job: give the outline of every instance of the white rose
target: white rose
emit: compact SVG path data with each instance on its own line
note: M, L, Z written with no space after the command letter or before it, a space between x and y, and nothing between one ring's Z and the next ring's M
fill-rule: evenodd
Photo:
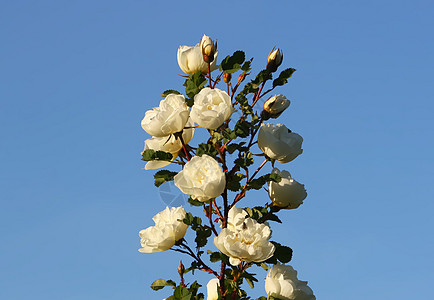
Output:
M219 285L219 279L215 278L214 278L210 280L207 285L207 300L218 300L219 292L218 293Z
M152 161L148 161L145 166L145 170L149 170L156 169L164 167L168 165L177 157L179 152L182 148L182 144L181 140L176 138L173 134L169 136L161 137L153 137L145 141L145 146L144 150L151 149L155 151L162 151L171 153L173 157L171 161L164 161L158 160ZM182 137L185 144L189 143L193 137L194 133L193 123L190 119L185 126L192 128L184 129L183 132Z
M283 95L279 94L272 97L265 101L263 106L263 110L269 113L270 117L275 118L276 118L285 110L290 106L290 101Z
M147 111L141 123L142 128L151 135L155 137L163 137L181 131L184 127L189 117L189 109L185 101L185 97L182 95L169 94L165 99L161 100L159 107Z
M241 230L244 222L247 217L248 217L248 213L244 210L233 206L229 211L228 213L227 228L232 231L234 231ZM219 220L220 225L222 225L221 221Z
M195 122L201 127L208 129L215 129L222 125L225 121L229 119L232 114L234 110L232 105L230 96L224 91L217 89L212 89L207 87L202 89L199 93L194 96L194 103L192 107L191 114L191 119Z
M225 188L226 183L225 174L216 160L205 154L200 157L198 156L193 157L190 161L186 163L182 171L175 175L174 180L175 185L185 194L189 195L193 198L203 202L221 195Z
M261 224L250 218L247 218L244 222L242 227L240 230L232 231L228 228L222 229L218 236L214 238L214 245L223 253L229 257L229 261L231 265L235 266L241 263L241 261L254 262L262 262L273 256L276 247L269 241L271 234L270 228L265 224Z
M304 199L307 197L307 193L303 185L294 180L289 172L285 170L281 171L275 167L272 172L277 174L281 177L281 181L278 183L271 181L269 183L269 196L273 203L277 206L281 208L292 209L298 208L302 204Z
M258 146L267 156L280 162L281 163L285 163L289 162L293 160L302 153L302 146L303 138L299 135L290 131L285 125L279 124L275 125L271 124L263 124L259 130L258 139Z
M203 41L208 41L209 37L205 35L202 38L200 43L193 47L187 46L180 46L177 53L177 57L178 63L181 69L184 73L189 74L195 73L199 71L203 73L208 73L208 64L204 61L201 46L199 45L203 44ZM214 58L210 65L212 71L217 69L216 61L218 53L215 49Z
M297 279L297 272L291 266L287 265L283 265L279 264L274 265L272 269L270 269L267 275L265 282L265 288L267 295L271 296L276 297L283 300L314 300L317 298L313 295L313 291L307 286L307 281L301 281Z
M188 226L181 221L185 218L186 212L181 205L180 207L173 207L169 209L168 207L164 210L153 217L153 221L155 222L155 226L152 226L140 231L139 235L141 239L140 243L141 243L142 248L138 250L143 253L150 253L164 251L170 249L179 240L185 236Z

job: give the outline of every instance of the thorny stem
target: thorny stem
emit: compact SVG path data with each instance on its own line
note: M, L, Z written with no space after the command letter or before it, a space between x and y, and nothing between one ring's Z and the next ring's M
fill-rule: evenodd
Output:
M213 87L211 88L215 88L216 85L219 81L224 72L221 72L216 78L214 81Z
M187 251L179 249L171 249L188 255L195 259L195 260L201 264L203 269L207 272L214 274L216 276L218 276L218 273L206 265L202 260L199 255L194 254L194 253L190 247L184 242L186 241L183 241L179 244L184 247Z
M208 63L208 68L209 82L209 86L212 90L214 87L213 85L212 87L211 76L211 72L210 63Z
M208 213L208 217L211 228L212 232L213 230L214 235L216 235L217 237L218 234L215 228L214 222L212 220L212 206L210 203ZM215 202L215 200L212 201Z
M251 106L252 107L254 106L261 97L260 98L260 94L266 82L266 79L262 84L259 90L255 95L254 100Z
M190 157L186 148L185 145L182 135L183 134L179 135L180 140L182 144L182 147L188 161L190 161Z
M222 222L223 222L224 217L223 216L214 199L212 202L212 206L213 205L217 215L218 215Z
M247 178L246 182L241 191L235 198L233 203L230 205L229 209L233 207L236 203L242 199L245 195L248 183L252 180L254 179L254 178L266 163L266 162L270 159L266 158L252 175L250 178Z

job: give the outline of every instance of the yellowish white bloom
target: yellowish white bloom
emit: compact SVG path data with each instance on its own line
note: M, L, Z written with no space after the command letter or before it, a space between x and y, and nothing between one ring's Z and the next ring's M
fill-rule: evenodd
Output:
M180 46L177 53L177 57L178 63L182 71L187 74L191 74L195 73L199 71L203 73L208 73L208 64L204 61L202 51L201 45L208 44L209 41L213 41L207 36L205 34L202 38L200 43L193 47L187 46ZM214 57L212 61L210 66L212 71L217 69L216 59L217 59L218 52L215 48Z
M276 247L268 240L271 236L271 229L265 224L261 224L251 218L247 218L244 222L240 230L233 231L227 228L222 229L218 236L214 238L214 245L223 253L229 257L229 261L231 265L235 266L241 263L241 261L252 262L262 262L273 256Z
M208 87L202 89L199 93L194 96L194 103L191 110L191 119L201 127L208 129L215 129L222 125L224 122L230 118L234 110L231 100L230 96L226 92L219 89L212 89Z
M168 136L174 133L179 132L184 128L189 117L190 112L183 95L169 94L165 99L161 100L159 107L157 107L147 111L141 123L142 128L149 134L155 137L161 137Z
M219 279L215 278L214 278L210 280L207 285L207 300L218 300L218 290L220 285L219 284Z
M193 198L203 202L219 196L223 193L226 183L225 175L221 167L215 159L205 154L201 156L196 156L186 163L182 171L175 175L174 180L175 185L185 194L189 195Z
M291 132L285 125L279 124L275 125L271 124L263 124L260 129L258 135L258 146L267 156L280 162L285 163L289 162L293 160L302 153L302 146L303 138L296 133Z
M281 181L279 183L271 181L269 183L269 196L275 206L277 206L281 208L292 209L298 208L303 202L303 200L307 197L307 193L304 185L299 183L292 178L290 173L284 170L282 171L274 167L273 173L277 174L281 177Z
M182 148L182 143L180 139L175 137L175 135L169 135L171 136L157 137L153 137L145 141L145 146L144 151L150 149L157 151L161 151L168 152L172 154L172 160L170 161L154 160L156 161L148 161L145 166L145 170L149 170L161 168L166 166L170 164L178 155ZM193 123L190 119L185 126L188 127L192 127L183 130L182 138L185 144L189 143L193 137L194 133Z
M265 282L265 288L267 295L275 297L279 299L286 300L314 300L316 299L311 288L306 285L309 282L297 280L297 272L291 266L287 265L283 265L279 264L273 265L273 269L270 269L267 275Z
M153 221L155 222L155 226L152 226L140 231L139 235L141 239L140 243L142 247L138 250L143 253L150 253L164 251L170 249L179 240L185 236L188 226L181 221L185 218L186 212L181 205L180 207L173 207L169 209L168 207L164 210L153 217Z
M285 110L290 106L290 101L283 95L279 94L274 96L270 98L266 101L265 102L263 106L263 110L267 112L271 118L276 118Z

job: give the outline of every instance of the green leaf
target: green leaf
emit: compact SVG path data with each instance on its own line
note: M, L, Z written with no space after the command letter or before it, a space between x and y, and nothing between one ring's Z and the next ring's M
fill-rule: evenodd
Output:
M217 150L213 147L213 145L201 143L200 145L199 143L197 150L196 149L196 154L197 156L201 156L204 154L206 154L210 156L215 158L218 154Z
M275 250L279 253L277 253L277 258L280 262L285 263L287 263L291 261L293 253L293 250L289 247L281 245Z
M163 279L158 279L151 284L151 288L156 291L161 289L167 286L176 286L175 282L174 282L171 280L167 281Z
M251 289L252 288L253 289L254 288L254 284L252 280L249 278L245 278Z
M252 58L249 60L244 62L244 63L241 68L242 71L247 72L251 70L251 64L253 60L253 58Z
M281 86L287 83L288 81L288 80L296 70L292 68L288 68L288 69L283 70L280 74L278 78L276 78L273 82L273 88L275 88L277 86Z
M188 212L188 214L187 212L183 220L184 224L188 225L192 225L193 224L193 220L194 218L192 214Z
M205 85L207 81L205 77L200 73L202 72L197 72L193 74L190 74L189 76L184 83L184 85L186 88L186 95L191 99L193 99L196 94L200 92L200 91ZM187 104L189 105L188 101Z
M161 92L161 97L165 97L171 94L175 94L177 95L181 94L181 93L175 90L168 90L164 91L162 94Z
M153 184L158 187L164 183L170 181L172 181L175 175L177 175L177 172L173 172L168 170L161 170L154 174L155 183Z
M142 160L147 161L157 160L170 161L172 160L173 156L171 153L158 150L159 151L155 151L151 149L146 149L142 154Z
M208 238L212 233L211 229L203 227L201 227L199 231L198 229L196 232L196 236L195 241L197 245L198 248L205 246L207 244Z
M239 137L244 138L248 137L250 134L250 127L251 129L250 123L244 120L239 120L236 124L234 130L235 130L235 134Z
M214 262L218 262L218 261L222 260L222 257L220 252L211 252L210 257L210 261L214 263Z
M204 203L198 200L194 199L190 197L189 196L188 203L190 203L191 206L203 206Z
M242 51L237 51L231 56L227 56L221 63L219 67L220 71L223 71L227 73L233 73L241 69L241 64L244 62L245 58L245 53Z
M190 300L192 296L188 289L184 287L180 286L176 287L174 294L175 299L178 300Z
M239 173L235 173L235 174L229 176L227 181L226 182L226 187L231 191L236 192L240 190L241 188L241 186L240 181L246 177L244 174Z
M243 157L239 158L237 158L234 162L234 163L242 168L245 168L253 164L254 162L253 156L251 152L247 152Z

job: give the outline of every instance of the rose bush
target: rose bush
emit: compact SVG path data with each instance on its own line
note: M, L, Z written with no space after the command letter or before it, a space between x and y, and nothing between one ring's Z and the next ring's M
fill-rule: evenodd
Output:
M294 72L294 68L286 68L275 74L283 61L283 51L273 48L257 74L246 80L253 71L253 58L238 50L217 62L217 43L205 34L195 47L181 46L178 50L178 65L188 76L182 75L185 98L178 90L166 90L161 95L166 96L157 108L146 112L141 127L153 137L146 140L142 160L147 162L145 169L155 169L172 164L167 168L154 173L155 186L162 187L162 191L171 191L168 182L173 182L185 194L190 195L188 202L194 208L188 214L182 207L166 209L153 217L155 225L140 231L141 245L140 252L157 252L170 249L188 257L182 260L177 269L180 280L166 279L157 279L150 287L155 290L173 288L173 293L165 299L213 300L220 299L252 299L244 289L247 283L253 288L258 279L255 268L261 267L267 269L266 264L275 264L266 279L266 291L268 295L256 299L261 300L274 299L311 300L316 299L306 282L297 280L296 273L290 266L280 265L291 261L293 253L291 248L276 241L270 241L272 222L282 222L278 215L282 209L292 209L301 205L307 194L304 186L293 179L288 171L281 171L274 166L276 160L282 163L290 162L302 153L303 138L282 125L264 124L268 119L279 117L290 105L290 101L280 93L270 97L269 93L286 84ZM199 281L187 282L186 274L201 270L215 277L207 283L207 297ZM251 199L246 195L252 191L266 188L272 203L263 198ZM196 144L191 142L193 135L203 139ZM243 199L246 207L242 209L236 207ZM214 77L212 71L218 67L220 71ZM257 106L268 97L262 108ZM234 111L240 112L237 117L233 116ZM264 153L257 153L260 148ZM186 235L187 226L190 232ZM188 261L189 266L182 264Z
M288 171L281 171L277 168L273 168L273 173L278 174L281 178L280 182L269 181L269 196L275 206L277 206L281 208L292 209L298 208L303 202L303 200L307 197L307 193L304 187L304 185L299 183L293 179Z
M285 125L279 124L275 125L271 124L263 124L260 129L258 135L258 146L267 156L280 162L281 163L285 163L289 162L293 160L302 153L302 146L303 138L299 135L290 131Z
M193 47L187 46L180 46L177 53L177 58L179 66L184 73L188 74L192 74L197 72L208 73L208 64L204 61L201 47L209 38L208 36L204 35L199 43ZM217 69L216 59L218 54L218 50L215 50L214 55L213 61L212 61L210 66L212 71Z
M147 111L141 123L142 128L149 134L155 137L162 137L170 135L174 133L179 132L183 129L189 117L190 112L183 95L169 94L165 99L161 100L159 107L157 107Z
M287 265L275 264L269 271L265 280L265 289L268 295L284 300L314 300L317 298L313 295L313 291L307 285L308 282L304 281L297 280L297 272L291 266Z
M226 182L225 175L221 167L214 158L204 154L201 156L196 156L186 163L182 171L179 172L174 178L175 185L185 194L189 195L193 198L203 202L221 195L225 188Z
M140 231L139 235L141 239L140 243L141 243L142 248L138 250L143 253L150 253L164 251L169 249L175 245L175 243L184 237L188 226L182 222L186 214L186 212L182 206L178 207L173 207L169 209L168 207L164 210L153 217L153 221L155 222L155 226L152 226Z
M234 110L231 101L231 97L224 91L217 89L213 89L206 87L201 90L194 98L194 103L192 107L191 114L191 119L201 127L208 129L215 129L222 125L224 122L230 118Z

